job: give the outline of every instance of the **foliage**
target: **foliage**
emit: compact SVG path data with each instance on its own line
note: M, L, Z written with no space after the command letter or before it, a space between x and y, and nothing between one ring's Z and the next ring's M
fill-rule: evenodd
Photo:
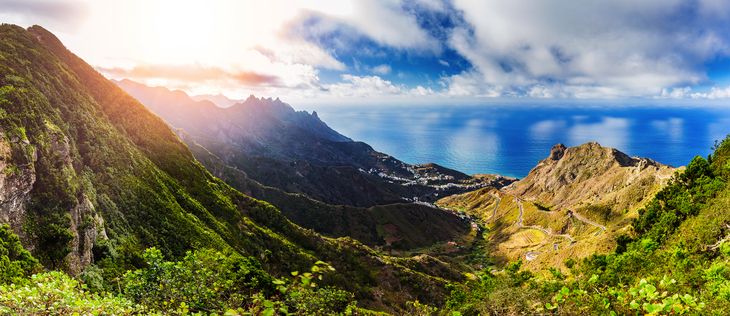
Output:
M30 279L30 284L26 286L10 285L0 285L0 313L11 315L117 315L131 315L141 311L141 306L135 304L127 298L105 294L97 294L84 291L85 286L62 272L54 271L47 273L35 274Z
M26 278L36 272L40 272L41 267L36 259L32 257L30 253L21 246L18 236L12 232L7 224L0 225L0 284L15 284L20 285L26 283Z
M644 208L639 210L639 217L632 221L632 228L638 233L659 242L663 241L669 235L685 220L689 217L697 215L700 209L721 190L725 189L726 183L723 178L716 175L707 160L697 155L689 164L685 171L674 176L669 185L658 192L653 200Z
M148 264L147 268L128 272L125 276L124 293L135 301L155 310L166 310L180 308L184 305L194 312L203 311L210 312L222 310L227 307L235 308L249 303L249 297L255 293L267 297L274 292L273 279L261 269L259 263L255 260L237 255L227 255L211 250L201 250L193 252L189 252L183 260L178 262L170 262L164 261L160 251L153 247L145 251L144 257Z
M353 294L330 288L311 289L317 286L314 280L322 280L322 273L329 271L335 271L333 267L319 260L310 270L310 272L300 273L296 271L291 273L294 278L289 284L283 280L277 280L273 282L278 285L277 290L281 293L270 299L266 299L261 293L254 295L252 303L245 308L231 309L226 312L227 316L246 315L351 315L356 308Z
M554 304L546 303L544 307L559 314L576 315L628 315L644 313L652 315L685 314L685 313L701 311L705 304L689 294L679 294L675 292L676 280L665 277L656 286L643 279L635 285L627 289L625 286L611 287L600 286L595 283L599 278L595 275L587 282L591 285L584 289L579 288L573 289L564 286L553 298Z

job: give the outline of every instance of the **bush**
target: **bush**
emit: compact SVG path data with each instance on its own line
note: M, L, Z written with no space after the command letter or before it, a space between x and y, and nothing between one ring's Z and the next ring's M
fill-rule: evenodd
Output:
M14 315L128 315L137 313L143 309L124 297L97 294L85 291L83 286L78 281L71 278L63 272L54 271L34 275L30 278L28 286L4 285L0 286L0 313Z
M272 278L262 270L258 262L251 258L246 258L236 254L228 256L212 250L199 250L195 252L188 252L187 256L180 262L164 262L161 252L154 248L146 249L144 256L147 261L148 268L128 272L125 276L124 293L138 303L154 310L164 310L177 309L187 305L192 312L203 311L221 311L227 308L235 308L251 303L251 294L260 293L265 296L270 296L275 290Z

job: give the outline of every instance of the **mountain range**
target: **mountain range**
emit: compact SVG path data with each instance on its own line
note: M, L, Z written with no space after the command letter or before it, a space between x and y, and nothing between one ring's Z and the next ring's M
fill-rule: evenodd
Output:
M140 312L184 313L201 311L236 315L251 311L267 314L311 311L315 314L341 314L356 304L355 314L374 315L377 311L404 315L557 314L721 314L730 308L730 224L728 178L730 174L730 140L719 141L707 159L697 156L685 167L676 168L593 143L572 147L556 144L523 180L493 175L468 175L432 163L410 165L330 129L314 112L297 111L280 100L251 97L223 108L206 99L229 100L221 96L204 96L195 100L182 91L148 87L128 80L109 81L69 50L52 34L38 25L26 29L5 23L0 28L0 221L9 225L0 227L0 310L21 313L53 305L24 303L53 296L28 294L21 299L9 299L25 289L53 289L63 297L71 291L85 292L84 287L48 285L57 277L41 270L60 270L84 282L94 294L81 297L72 306L115 292L117 304L137 304ZM174 296L179 291L217 290L226 286L236 292L225 301L237 306L197 305L198 298ZM199 272L209 280L213 269L225 277L210 287L184 279ZM226 271L207 268L227 262ZM149 298L165 297L164 303Z

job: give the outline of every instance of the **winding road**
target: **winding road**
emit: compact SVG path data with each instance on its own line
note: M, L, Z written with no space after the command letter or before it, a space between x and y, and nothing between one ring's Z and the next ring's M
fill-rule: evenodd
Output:
M553 234L543 228L535 226L526 226L522 224L524 211L520 198L513 196L516 200L520 211L517 222L518 227L526 229L533 229L538 230L549 236L565 238L570 241L570 247L577 242L569 235L565 234ZM568 211L568 215L588 224L598 227L602 229L593 236L598 236L602 233L607 230L605 226L596 223L586 219L573 211ZM492 193L488 193L492 196L497 199L497 203L494 208L491 217L484 222L490 222L495 218L497 210L501 202L501 198ZM531 251L524 254L527 261L536 259L540 253ZM554 250L558 250L558 241L552 245Z
M593 236L599 236L602 232L606 231L606 227L593 222L583 218L573 211L568 211L568 214L573 217L579 220L589 224L600 228L602 230L598 232Z
M561 235L553 234L542 228L535 226L526 226L522 225L523 207L523 206L520 199L516 198L517 199L517 203L519 206L520 212L517 223L520 228L536 229L550 236L556 237L560 237L568 239L571 243L571 245L575 243L575 240L570 236L566 234L565 235Z
M572 246L576 242L573 238L568 235L559 235L553 234L542 228L534 226L526 226L522 225L523 210L523 206L520 199L514 196L513 196L517 201L518 206L520 211L517 223L519 228L531 229L535 229L540 231L549 236L566 238L570 241ZM492 216L484 222L489 222L496 216L496 212L501 202L501 198L492 193L488 193L492 196L497 199L497 203L494 208ZM530 261L536 259L540 252L526 252L525 256L526 260ZM558 250L557 247L558 243L556 242L553 246L553 250ZM579 219L581 218L575 217Z
M501 199L494 194L492 193L488 193L492 196L498 200L498 201L495 207L494 208L492 216L484 222L488 222L490 221L495 217L497 209L498 208L501 201Z

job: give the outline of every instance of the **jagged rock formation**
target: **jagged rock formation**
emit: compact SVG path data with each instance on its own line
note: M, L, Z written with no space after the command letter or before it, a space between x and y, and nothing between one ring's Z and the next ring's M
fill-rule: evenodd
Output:
M114 81L174 127L182 129L194 141L222 160L225 164L244 172L249 178L267 186L278 188L289 193L303 194L328 204L364 207L402 202L404 198L421 197L435 190L421 183L405 186L377 175L381 172L398 178L411 180L423 176L451 176L451 181L456 183L467 182L476 183L488 181L433 164L411 166L383 153L378 152L365 143L352 141L326 126L313 111L311 115L304 111L297 112L287 104L278 99L260 99L253 96L229 108L221 109L206 100L198 102L191 99L183 91L171 91L163 87L150 87L128 80Z

